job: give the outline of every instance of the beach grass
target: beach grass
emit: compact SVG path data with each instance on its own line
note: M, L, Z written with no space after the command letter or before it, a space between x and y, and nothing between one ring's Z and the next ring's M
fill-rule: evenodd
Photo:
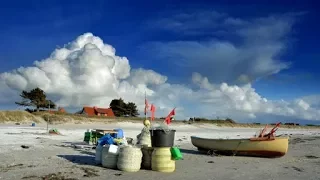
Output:
M78 114L74 114L54 111L53 112L43 111L30 113L26 111L18 110L13 111L0 111L0 123L5 123L14 122L25 123L34 122L39 123L43 122L44 123L48 121L50 125L51 124L63 124L68 123L72 124L93 123L101 123L124 122L141 122L146 118L142 117L117 117L95 116L90 116ZM174 124L210 124L215 125L221 127L232 127L237 128L235 127L250 128L261 128L265 127L265 124L253 123L237 123L230 119L223 120L215 119L211 120L202 118L204 119L198 119L194 122L188 121L182 121L176 120L171 122ZM320 128L320 125L311 125L311 124L303 126L291 125L286 125L282 124L281 126L282 128L309 129ZM156 118L155 121L160 122L164 121L164 119ZM274 125L269 125L270 128Z
M40 122L41 120L40 118L28 112L24 111L0 111L0 123L11 122L20 122L29 121Z

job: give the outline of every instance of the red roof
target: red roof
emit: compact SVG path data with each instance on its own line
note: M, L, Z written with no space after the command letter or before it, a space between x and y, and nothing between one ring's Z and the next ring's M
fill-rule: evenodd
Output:
M111 108L103 108L89 107L85 107L84 106L83 111L87 113L86 114L90 116L94 115L98 115L98 113L103 114L107 114L108 117L113 117L115 116Z
M84 107L83 110L86 114L91 116L94 115L95 115L95 113L94 108L90 107Z
M67 111L63 108L61 107L57 109L59 110L57 111L61 112L65 112Z

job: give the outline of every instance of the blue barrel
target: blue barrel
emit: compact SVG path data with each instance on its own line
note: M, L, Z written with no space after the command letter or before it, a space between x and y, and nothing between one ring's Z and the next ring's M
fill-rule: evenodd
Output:
M34 128L35 124L36 123L32 123L31 127L32 125Z

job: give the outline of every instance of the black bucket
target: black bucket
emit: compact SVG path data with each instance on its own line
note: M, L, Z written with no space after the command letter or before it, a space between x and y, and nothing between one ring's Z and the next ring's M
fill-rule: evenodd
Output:
M170 130L156 129L152 129L154 130L150 130L151 138L151 143L152 147L172 147L174 145L175 133L176 130Z

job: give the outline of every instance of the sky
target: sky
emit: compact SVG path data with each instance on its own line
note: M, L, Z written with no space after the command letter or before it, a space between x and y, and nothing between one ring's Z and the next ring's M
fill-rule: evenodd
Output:
M165 116L176 106L176 119L187 119L191 117L222 118L232 118L239 122L275 122L320 123L320 86L317 82L320 55L318 48L320 26L317 22L319 1L240 1L167 1L81 1L12 1L2 2L0 9L0 32L1 36L0 51L0 109L18 109L14 102L19 100L21 91L40 87L57 105L75 112L85 106L95 106L108 107L112 99L119 98L136 103L141 112L144 107L145 92L150 103L155 103L157 116Z

